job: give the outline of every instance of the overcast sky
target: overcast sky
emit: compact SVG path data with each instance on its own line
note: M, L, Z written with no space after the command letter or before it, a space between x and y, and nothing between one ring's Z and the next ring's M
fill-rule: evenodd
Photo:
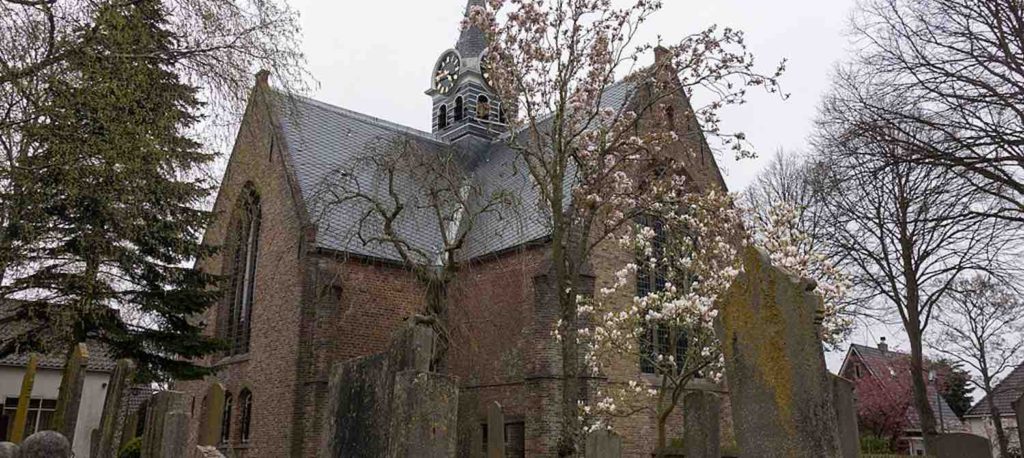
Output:
M741 191L778 150L803 151L821 98L827 87L833 67L845 57L850 47L846 31L855 0L664 0L664 9L647 24L643 41L656 41L659 34L667 44L716 23L746 31L748 44L767 73L784 57L790 62L782 84L791 97L787 100L763 94L754 94L747 105L724 112L724 128L744 131L761 157L737 162L728 157L719 160L731 191ZM423 130L430 130L430 99L423 93L429 87L431 68L441 52L455 45L466 0L393 0L389 1L321 0L292 0L292 5L301 13L305 47L310 70L321 85L313 96L322 101ZM872 344L879 335L877 326L874 331L863 329L852 338L853 342ZM890 345L901 346L906 340L890 334ZM835 369L842 355L829 355L830 368Z

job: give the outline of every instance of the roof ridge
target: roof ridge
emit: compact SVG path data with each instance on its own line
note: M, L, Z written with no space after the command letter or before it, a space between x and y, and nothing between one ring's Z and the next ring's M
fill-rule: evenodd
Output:
M306 96L300 95L285 95L318 107L350 118L359 121L382 127L398 130L410 134L415 135L423 139L434 142L440 145L448 146L449 144L436 137L434 134L408 126L389 121L373 116L335 105Z

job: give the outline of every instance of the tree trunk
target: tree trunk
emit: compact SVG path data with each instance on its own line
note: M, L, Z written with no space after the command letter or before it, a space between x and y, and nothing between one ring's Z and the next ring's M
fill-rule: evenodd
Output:
M935 454L934 444L937 434L935 414L931 407L923 365L923 356L921 338L921 333L915 329L907 329L911 348L911 374L913 386L914 403L917 409L921 428L927 454L931 455Z

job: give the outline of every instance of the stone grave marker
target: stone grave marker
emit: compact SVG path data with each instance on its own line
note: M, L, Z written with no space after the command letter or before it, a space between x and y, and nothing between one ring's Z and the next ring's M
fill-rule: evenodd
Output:
M185 393L174 391L162 391L157 393L151 398L149 407L147 411L142 442L141 458L169 458L184 457L187 450L188 434L188 406L186 401L187 397Z
M20 458L70 458L72 453L70 441L63 435L55 431L41 431L32 435L25 439L20 448Z
M29 406L39 359L39 355L34 353L29 356L28 363L23 378L20 391L19 398L12 425L11 442L19 444L25 439L24 434L26 427Z
M858 458L860 454L860 441L857 418L856 401L853 382L840 376L832 375L833 403L836 413L837 424L839 433L842 458Z
M684 419L683 451L687 458L721 458L720 448L721 438L720 430L721 400L717 394L707 391L700 390L687 393L684 397L682 406Z
M120 443L121 429L124 425L122 416L127 406L125 401L130 387L133 382L136 370L136 366L134 362L128 359L119 359L108 384L99 429L93 441L93 458L108 458L117 455L117 447Z
M86 343L79 343L72 348L68 355L62 375L57 404L50 426L53 430L58 431L70 440L73 444L88 362L89 355Z
M487 407L487 458L505 458L505 447L504 434L505 424L503 410L499 403L495 402L491 402Z
M19 458L20 451L20 447L18 445L11 442L0 442L0 458Z
M596 430L588 434L585 441L585 454L586 458L622 458L622 438L615 433L609 430Z
M814 291L815 283L772 265L768 255L758 248L750 247L743 254L744 270L721 300L718 327L725 359L737 444L745 457L769 451L777 456L816 457L840 455L839 434L832 399L832 389L819 336L822 300Z
M222 423L222 418L226 395L225 397L226 390L223 384L216 382L212 382L207 392L206 398L204 400L205 415L201 420L198 445L209 446L217 446L221 436L220 430Z
M992 458L992 449L991 442L985 437L967 433L949 433L938 435L935 440L936 458Z

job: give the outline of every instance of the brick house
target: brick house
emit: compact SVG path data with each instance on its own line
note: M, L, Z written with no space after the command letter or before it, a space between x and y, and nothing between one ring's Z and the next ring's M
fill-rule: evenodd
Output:
M996 385L993 391L992 400L999 411L1003 427L1011 449L1021 450L1019 427L1013 404L1024 395L1024 364L1020 364ZM964 415L964 423L968 432L988 438L993 446L993 456L999 456L998 441L993 420L993 412L989 405L989 397L986 395L971 407Z
M840 369L839 375L855 382L857 386L866 381L879 382L880 386L890 390L895 398L909 395L909 354L890 350L883 337L877 347L872 347L855 344L851 345ZM911 455L924 455L924 443L918 414L911 401L905 404L903 427L899 445L900 449ZM940 432L961 432L966 431L963 424L945 400L938 395L933 385L929 385L928 390L931 407L935 413Z
M490 91L479 62L485 47L483 34L473 27L463 32L454 48L443 52L437 63L438 75L459 75L455 78L431 77L432 132L424 132L306 98L284 96L269 87L266 73L259 74L213 208L218 217L205 234L205 242L223 247L217 256L200 261L199 268L225 277L231 284L223 301L204 315L207 330L231 342L231 350L202 362L216 369L215 377L175 384L192 397L191 441L196 442L208 409L206 397L212 383L223 384L227 393L220 426L220 448L245 457L316 457L330 368L336 363L383 350L400 323L423 308L424 291L390 246L362 241L372 225L362 224L357 206L325 206L318 200L326 174L352 161L375 140L401 137L425 152L453 146L473 159L466 165L477 182L513 190L522 204L518 211L479 220L460 253L459 272L450 291L451 346L448 371L460 380L459 456L468 456L471 430L485 420L487 403L500 401L506 413L505 439L513 456L554 456L560 409L560 350L552 332L557 321L557 305L548 285L548 235L534 186L522 167L516 167L517 156L501 139L504 111ZM696 187L725 189L724 181L705 142L680 141L672 154L685 164ZM649 456L657 434L653 416L624 419L614 426L624 436L626 456ZM609 245L592 256L594 288L603 288L633 255ZM438 241L429 230L439 225L426 214L422 220L407 219L400 231L427 250ZM624 81L611 87L603 103L617 109L627 106L633 85ZM620 369L599 382L614 383L643 372L636 361L624 361ZM691 108L681 89L673 102L681 113ZM697 382L695 388L721 391L719 386ZM722 436L731 437L727 423Z

